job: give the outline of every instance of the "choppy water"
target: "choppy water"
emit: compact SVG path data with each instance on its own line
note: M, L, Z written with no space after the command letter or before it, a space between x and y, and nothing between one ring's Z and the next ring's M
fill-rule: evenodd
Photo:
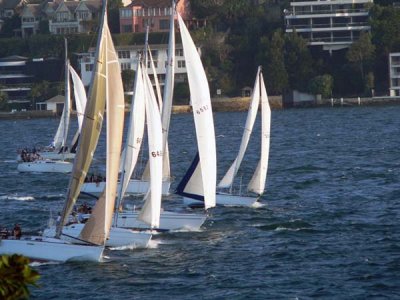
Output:
M36 267L41 275L40 288L31 288L33 299L308 299L312 298L335 299L400 299L400 117L400 106L305 109L273 111L272 118L270 163L266 193L259 208L213 208L202 231L172 233L155 236L151 249L106 252L111 259L104 263L73 263L40 265ZM49 143L59 121L55 119L38 119L32 120L0 121L2 136L0 151L0 224L11 226L17 221L21 223L24 231L37 231L45 226L50 210L55 211L61 207L68 179L65 175L19 174L16 170L15 151L18 146ZM189 165L195 151L192 115L173 115L170 145L173 173L178 179ZM216 113L219 178L237 153L246 113ZM244 161L242 182L247 182L257 161L259 129L255 135ZM182 206L178 197L173 196L164 204L171 209ZM102 154L98 152L97 169L101 169Z

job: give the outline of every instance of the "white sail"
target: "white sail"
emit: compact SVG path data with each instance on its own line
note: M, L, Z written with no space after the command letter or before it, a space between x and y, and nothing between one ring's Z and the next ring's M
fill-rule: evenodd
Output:
M160 111L162 108L162 100L160 86L158 79L158 77L154 62L151 51L150 46L148 46L148 52L150 60L151 67L153 74L154 79L154 83L156 90L157 101Z
M268 167L269 152L270 144L270 136L271 114L268 98L262 74L260 68L258 74L260 82L260 88L259 92L261 96L261 127L262 125L261 134L261 157L255 172L248 186L248 190L252 192L256 193L260 195L263 194L265 186Z
M209 88L206 76L200 57L189 33L181 17L178 12L178 18L181 34L185 60L187 71L194 117L200 160L204 195L204 201L205 209L215 206L216 188L216 151L214 125Z
M70 94L69 71L69 61L67 57L67 42L65 39L65 95L64 106L60 122L56 134L52 143L56 150L58 150L66 146L66 140L67 140L69 124L71 107L70 106Z
M235 177L237 173L242 161L248 145L258 111L260 99L260 82L259 78L260 68L257 73L256 81L255 82L251 99L247 117L245 126L239 150L238 154L236 158L221 181L219 182L218 187L221 188L230 188L232 185Z
M146 114L149 149L150 181L150 188L145 198L145 203L138 217L138 219L148 224L152 227L155 228L159 227L160 222L161 202L162 180L162 165L163 161L162 156L163 155L162 148L162 129L160 112L158 107L157 102L151 82L145 69L143 73L145 84Z
M80 133L82 126L84 113L86 105L87 99L85 88L79 76L76 72L71 65L69 65L69 69L71 76L73 84L74 95L78 122L78 130Z
M168 143L168 137L171 115L173 101L174 81L175 69L174 71L175 59L175 0L172 0L172 6L170 18L170 24L169 37L167 58L166 73L164 88L163 99L162 113L163 141L163 149L164 153L163 158L163 180L170 180L171 175L170 168L169 154Z
M127 136L125 148L122 154L122 165L120 183L121 181L116 207L120 208L122 204L122 200L129 184L129 181L135 168L138 158L143 138L145 122L145 112L144 85L141 65L139 62L136 71L135 81L130 113L130 118L128 126Z

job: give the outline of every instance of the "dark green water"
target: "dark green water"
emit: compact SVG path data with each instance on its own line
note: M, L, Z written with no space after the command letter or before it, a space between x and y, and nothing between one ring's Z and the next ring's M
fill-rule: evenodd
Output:
M273 111L272 116L270 162L266 192L261 201L264 205L258 209L236 208L213 208L202 231L172 233L155 236L151 249L138 250L108 251L109 261L100 264L84 263L51 264L35 266L42 276L38 288L31 288L33 299L313 299L400 299L400 106L331 108ZM1 142L0 205L0 224L11 226L18 220L26 232L44 229L50 210L56 211L61 207L68 180L65 175L19 174L16 170L15 151L18 146L49 143L59 122L54 119L0 121ZM238 151L246 113L216 113L215 117L217 140L219 179ZM195 151L194 135L191 115L173 115L170 144L172 171L176 179L173 188L190 163ZM257 125L241 171L242 183L247 183L258 160L259 131ZM180 198L172 195L164 205L170 209L181 208ZM104 137L97 155L97 170L102 168Z

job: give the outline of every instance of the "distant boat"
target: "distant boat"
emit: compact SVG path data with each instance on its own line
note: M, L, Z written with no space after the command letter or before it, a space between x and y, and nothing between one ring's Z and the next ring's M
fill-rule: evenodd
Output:
M219 191L216 195L216 201L217 205L234 206L253 206L255 203L264 192L268 167L270 136L271 111L269 106L267 94L262 74L261 67L259 67L256 78L245 127L238 155L225 175L218 185ZM236 194L232 192L233 183L238 171L245 153L253 128L257 114L260 102L261 102L261 156L257 167L248 185L247 190L254 194L248 195ZM181 182L178 188L185 193L184 203L190 206L203 206L202 199L202 195L197 192L199 187L196 178L196 171L198 167L198 158L196 158ZM227 192L223 192L223 189L227 189Z

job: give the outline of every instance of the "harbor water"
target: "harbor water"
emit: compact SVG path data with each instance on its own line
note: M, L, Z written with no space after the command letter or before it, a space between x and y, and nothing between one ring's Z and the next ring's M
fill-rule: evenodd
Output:
M256 208L217 207L207 212L208 218L200 232L171 232L154 236L149 249L129 249L106 251L107 258L102 263L72 262L61 264L37 264L33 266L40 274L39 287L30 287L32 299L318 299L400 299L400 106L361 107L340 107L307 109L273 110L272 115L270 156L266 190ZM59 119L0 120L1 143L0 152L0 225L11 227L17 222L22 226L23 234L34 233L44 229L49 218L61 209L69 179L66 174L25 174L17 172L16 150L25 146L49 144L58 126ZM172 115L169 145L174 189L195 155L196 145L192 114ZM244 112L219 112L214 114L217 142L218 179L222 177L237 154L246 117ZM258 119L236 183L244 191L259 158L260 131ZM104 172L105 139L103 134L97 151L93 171ZM180 197L172 194L163 201L164 209L191 211L182 205ZM77 126L73 118L71 136ZM128 198L126 204L131 208L133 199Z

